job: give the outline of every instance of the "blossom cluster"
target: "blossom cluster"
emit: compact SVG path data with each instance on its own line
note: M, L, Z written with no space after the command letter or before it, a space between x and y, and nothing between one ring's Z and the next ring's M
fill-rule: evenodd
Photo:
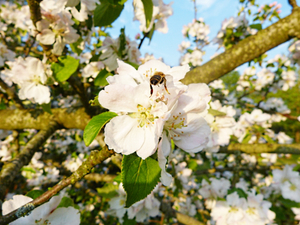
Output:
M1 78L3 79L10 85L14 83L20 86L19 95L20 99L28 99L39 104L48 103L50 102L50 88L46 85L48 77L52 76L52 71L50 70L49 65L47 65L42 61L37 58L31 57L21 58L23 57L19 57L14 61L9 61L5 63L11 68L6 68L1 74Z
M114 71L118 66L117 59L122 59L120 60L128 61L134 63L139 63L139 57L142 55L137 47L137 45L136 41L131 41L127 36L124 45L125 43L125 49L123 49L121 53L120 50L120 45L122 45L120 38L114 39L108 36L103 42L102 46L99 50L101 53L100 58L99 58L103 64L104 64L107 71ZM102 64L97 63L99 70L103 68Z
M223 47L227 48L231 46L247 36L252 35L254 35L257 31L258 30L249 27L248 21L245 16L246 15L241 15L237 17L230 17L229 19L225 19L222 23L221 29L219 31L217 35L213 40L213 42L219 45L219 47L225 46ZM235 33L242 33L242 36L241 34L235 35L233 34ZM229 30L233 32L229 32L226 30Z
M159 189L158 186L144 199L137 202L128 208L125 208L126 193L123 187L121 182L117 191L118 195L115 197L111 198L109 202L110 206L110 208L107 213L110 215L116 216L122 224L123 222L123 218L126 212L129 220L135 218L136 222L144 222L150 218L148 217L154 217L160 215L159 206L160 208L160 202L156 197L155 199L154 193L158 192Z
M215 207L212 209L211 214L212 218L216 221L216 225L242 224L248 224L246 225L255 224L270 224L275 218L275 213L269 209L272 205L269 201L263 200L263 195L259 194L256 195L254 191L248 193L247 199L239 196L237 192L234 192L226 196L226 201L217 201Z
M100 104L111 111L119 114L119 116L113 118L105 127L105 141L109 148L119 153L127 155L136 152L139 157L145 159L153 154L158 150L158 159L162 172L162 184L169 185L171 181L170 176L165 170L166 159L171 151L171 146L170 142L172 139L177 146L190 153L195 153L200 151L206 146L210 132L210 128L203 116L207 115L208 103L210 100L210 92L207 85L203 84L192 84L187 86L178 81L183 78L190 68L187 66L175 67L171 68L158 60L151 60L140 66L138 70L121 61L117 61L119 65L116 76L106 78L109 84L104 90L100 91L98 98ZM155 79L162 79L157 81L158 85L151 84L154 75L156 75ZM163 74L159 77L157 74Z
M145 33L149 32L153 27L154 25L155 30L156 30L163 33L167 33L168 29L166 19L173 14L173 10L171 7L172 3L166 4L161 0L152 1L153 3L153 9L152 18L150 22L147 27L146 21L143 2L140 0L135 0L133 1L134 11L134 20L139 20L140 24L140 30Z

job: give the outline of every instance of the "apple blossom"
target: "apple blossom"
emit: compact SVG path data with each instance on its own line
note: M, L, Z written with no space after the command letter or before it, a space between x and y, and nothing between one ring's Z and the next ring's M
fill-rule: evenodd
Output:
M131 41L127 36L126 39L126 43L124 51L119 56L120 40L121 39L114 39L108 36L107 36L103 42L102 47L98 50L102 53L101 54L99 58L105 65L106 66L106 70L111 71L115 70L118 66L117 59L127 60L130 62L137 63L139 62L140 52L135 41Z
M172 3L168 4L164 4L162 0L154 1L153 2L153 10L152 19L148 27L146 26L146 22L143 4L141 0L134 0L133 3L135 17L134 15L134 20L139 20L141 24L140 26L140 30L145 33L149 32L152 28L155 23L155 30L158 30L159 32L166 33L168 32L168 29L166 19L167 18L173 14L173 11L171 7Z
M19 95L20 99L29 99L36 103L41 104L50 102L50 91L49 87L45 85L47 80L47 76L46 71L47 73L46 65L41 61L38 58L28 57L24 59L20 57L14 62L7 62L11 69L5 69L4 73L7 79L19 85L20 86Z
M110 207L110 208L107 212L108 214L113 215L117 217L122 224L123 220L123 217L127 211L128 217L129 219L133 219L134 217L137 222L143 222L151 217L154 217L160 214L159 210L160 202L154 196L154 192L158 192L158 187L157 187L144 199L137 202L128 208L125 208L126 197L126 193L123 188L123 184L121 182L119 185L119 189L117 190L118 194L119 195L111 199L109 203Z
M100 61L98 62L91 62L84 67L82 71L82 77L86 77L85 78L92 76L90 77L96 78L99 72L103 69L104 69L105 65Z
M66 43L69 44L76 42L79 37L75 30L72 26L75 22L71 19L71 15L68 10L63 10L57 14L53 13L52 15L50 8L49 10L48 5L43 8L47 11L42 13L43 17L42 21L38 21L36 25L39 32L37 35L37 40L42 44L46 45L50 45L54 44L52 50L53 54L61 55Z
M194 20L193 23L189 23L187 26L184 26L182 32L184 36L189 37L195 38L196 40L201 42L206 43L208 42L208 35L210 31L210 30L209 26L205 24L203 18L199 18L198 20Z
M162 182L166 185L170 184L170 176L166 174L165 167L166 159L170 152L170 140L172 139L177 146L190 153L195 153L200 151L206 146L210 132L210 128L204 118L207 112L208 104L210 100L210 92L206 84L192 84L187 87L178 81L184 77L189 68L188 66L175 67L171 68L158 60L150 60L139 67L138 72L131 66L121 61L118 61L119 67L117 71L118 75L106 78L109 84L104 90L99 92L99 103L103 106L114 112L119 113L119 116L112 118L105 128L105 141L109 148L119 153L127 155L136 152L138 156L144 159L152 155L158 149L158 158L160 166L162 169ZM157 70L165 74L166 84L169 93L165 90L164 85L157 86L153 86L153 93L150 97L150 79Z

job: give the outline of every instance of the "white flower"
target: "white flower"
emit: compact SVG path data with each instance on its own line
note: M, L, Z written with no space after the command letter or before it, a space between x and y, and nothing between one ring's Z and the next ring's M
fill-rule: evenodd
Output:
M118 194L119 195L111 199L109 203L110 205L110 209L108 210L108 214L116 216L119 219L122 224L123 221L123 217L127 211L128 216L129 220L134 218L138 222L143 222L150 217L154 217L160 214L159 210L160 202L154 197L154 193L155 191L156 193L157 189L156 187L146 198L139 201L135 203L131 206L129 208L125 208L126 196L126 194L123 188L123 184L121 182L119 185L119 189L117 190Z
M246 200L243 198L239 198L238 193L234 192L226 197L226 201L217 201L217 202L214 208L212 209L211 214L212 218L216 221L216 225L233 225L231 224L238 225L240 221L241 222L244 216L244 211L246 207Z
M269 70L264 68L265 69L263 69L259 72L257 74L257 80L253 83L255 83L255 90L260 91L261 89L267 85L272 83L274 79L275 75L274 73Z
M201 151L207 145L210 128L203 117L207 113L208 103L210 100L210 92L206 84L192 84L188 86L183 85L179 80L183 78L189 69L188 65L171 68L158 60L152 60L139 67L138 71L129 65L119 61L118 75L112 76L107 78L109 85L104 90L99 92L99 103L104 107L114 112L119 113L119 116L113 118L105 127L105 141L109 148L126 155L136 152L138 156L144 159L150 156L158 149L158 158L160 166L162 169L162 181L165 185L170 184L171 178L165 171L166 158L170 153L171 148L170 139L172 139L177 146L188 152L193 153ZM150 78L157 72L165 74L165 85L162 79L162 84L158 85L150 85ZM153 93L150 92L150 86L153 89Z
M185 50L191 46L191 43L188 41L182 41L182 42L179 46L179 50L180 52L184 52L184 50Z
M298 176L297 178L289 179L291 180L286 180L280 187L282 195L284 198L292 200L299 203L300 201L300 177Z
M131 41L127 36L126 39L126 43L124 51L120 54L122 54L122 59L119 55L120 42L119 38L117 39L116 40L108 36L107 36L103 42L102 47L98 50L100 50L101 54L99 58L105 65L106 66L106 70L111 71L115 70L118 66L117 59L119 58L123 60L127 60L134 63L138 63L139 62L140 52L137 47L137 43L135 41Z
M41 43L45 45L50 45L54 44L52 50L53 54L61 55L65 44L70 44L75 42L78 40L79 36L76 31L72 26L75 22L71 19L71 15L68 11L64 10L57 14L53 14L46 12L43 13L43 19L37 22L37 29L39 32L37 35L37 40Z
M17 84L21 87L19 91L19 95L20 99L29 99L39 104L47 103L50 102L50 90L48 86L45 86L47 80L47 76L45 70L45 66L42 61L36 58L31 57L23 58L19 57L15 62L8 62L11 69L5 71L6 76L13 82Z
M276 136L277 140L278 138L278 143L281 144L291 144L293 141L293 139L291 138L283 132L279 132Z
M69 225L67 224L73 225L80 224L80 215L78 210L72 207L67 208L63 207L57 208L60 202L62 197L58 196L55 196L50 199L50 201L34 209L29 216L22 217L9 224L14 225L34 224L41 225L46 224ZM3 211L3 215L5 215L27 203L33 200L27 196L19 195L15 195L12 200L5 201L2 207Z
M96 4L99 4L99 0L81 0L80 10L78 11L76 7L74 7L78 4L74 3L76 4L71 8L72 15L79 21L83 22L88 19L88 15L92 13L91 12L95 10L96 6Z
M97 61L99 62L92 62L87 65L83 68L82 75L82 77L90 77L90 76L94 78L96 78L99 72L103 69L104 69L105 66L104 65L101 61Z
M110 85L106 86L104 90L99 93L99 102L102 106L107 108L114 112L121 113L119 117L115 117L105 126L105 141L109 147L119 153L127 155L135 152L144 159L153 154L156 150L160 136L161 138L164 122L167 118L169 110L167 105L162 101L156 101L150 97L150 78L156 70L168 74L182 72L185 74L185 71L171 69L163 63L157 60L152 60L139 67L138 72L131 66L118 60L119 66L118 71L119 75L116 75L107 79ZM154 90L153 97L160 93L155 85ZM171 94L174 88L171 88L171 84L166 83ZM162 90L165 94L166 90Z
M245 217L243 221L246 224L262 224L260 225L266 224L270 224L275 218L275 213L269 210L269 209L272 205L270 202L263 200L263 195L259 194L255 195L255 191L253 190L252 192L248 192L247 203L247 208L245 211Z
M141 24L140 26L140 30L146 33L150 31L155 23L155 30L157 30L163 33L167 33L168 29L166 19L167 18L173 14L173 11L171 7L172 3L168 4L164 4L162 0L159 0L153 1L153 10L152 19L148 27L146 26L146 22L143 4L141 0L135 0L133 1L134 9L134 13L135 15L134 20L139 20Z
M290 88L295 86L296 84L297 79L297 75L295 71L291 70L287 71L283 71L282 74L282 79L279 83L279 87L280 85L283 91L287 91Z
M202 181L201 186L202 186L199 190L199 192L205 200L205 204L208 209L212 209L215 206L217 198L224 198L227 193L230 187L230 181L224 178L218 179L214 178L210 178L211 184L209 184L204 178Z

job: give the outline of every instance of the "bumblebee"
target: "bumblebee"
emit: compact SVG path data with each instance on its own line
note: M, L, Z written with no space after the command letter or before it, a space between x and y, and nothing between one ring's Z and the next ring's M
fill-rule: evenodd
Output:
M151 97L153 93L153 89L152 85L158 85L164 83L164 87L168 94L170 94L168 90L166 85L166 81L165 74L162 72L155 72L153 76L151 76L150 81L150 97Z

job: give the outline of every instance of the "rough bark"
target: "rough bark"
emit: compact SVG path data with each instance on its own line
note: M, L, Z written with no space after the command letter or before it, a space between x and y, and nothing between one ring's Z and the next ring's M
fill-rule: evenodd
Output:
M300 8L298 7L293 9L293 12L288 16L282 19L268 27L258 32L257 34L244 39L234 46L223 53L217 56L208 62L201 66L197 67L189 72L182 81L184 84L197 83L208 83L212 81L221 77L239 66L256 58L271 49L279 45L288 41L292 38L296 37L300 38Z

